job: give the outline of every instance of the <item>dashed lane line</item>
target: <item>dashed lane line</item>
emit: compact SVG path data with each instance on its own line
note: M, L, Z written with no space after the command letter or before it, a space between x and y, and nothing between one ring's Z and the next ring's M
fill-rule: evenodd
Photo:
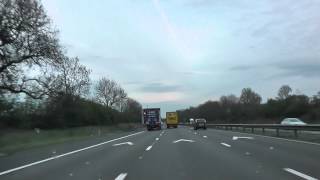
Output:
M219 144L223 145L227 147L231 147L231 145L225 143L221 143Z

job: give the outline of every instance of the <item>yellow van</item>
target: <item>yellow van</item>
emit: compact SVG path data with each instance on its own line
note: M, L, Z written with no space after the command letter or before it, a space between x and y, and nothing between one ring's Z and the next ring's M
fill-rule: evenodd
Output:
M168 128L172 127L177 128L178 124L178 113L176 112L167 112L166 115L166 120L167 128Z

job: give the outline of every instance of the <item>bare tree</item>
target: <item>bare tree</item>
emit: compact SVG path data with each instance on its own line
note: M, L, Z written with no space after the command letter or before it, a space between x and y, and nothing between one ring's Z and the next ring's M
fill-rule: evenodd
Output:
M38 71L33 69L36 67L40 68L47 65L55 66L61 62L61 49L58 42L57 33L51 26L50 20L47 16L41 4L36 0L1 0L0 3L0 90L4 90L13 93L24 93L33 98L40 98L48 93L43 89L49 86L43 82L43 76L31 76L28 72L29 70Z
M227 96L221 96L220 99L220 103L222 103L224 105L228 105L235 104L239 103L239 98L232 94L231 94Z
M240 98L240 103L249 105L253 105L260 104L262 100L261 96L253 91L251 88L244 88L242 91Z
M278 92L278 98L281 100L283 100L289 97L291 92L292 92L292 90L290 86L288 85L285 85L281 86Z
M123 112L129 112L136 111L141 112L142 106L139 102L131 98L127 98L124 104L123 108Z
M127 95L123 88L114 81L106 78L101 78L95 88L96 92L96 100L100 103L108 107L112 107L115 108L116 106L116 104L118 104L125 99L126 99Z
M58 66L57 71L58 75L54 78L55 84L55 88L56 88L54 92L61 92L64 94L77 96L86 95L88 94L90 87L90 78L89 76L91 72L92 71L85 67L87 66L82 65L79 63L79 59L77 57L73 58L70 58L65 56L62 63Z

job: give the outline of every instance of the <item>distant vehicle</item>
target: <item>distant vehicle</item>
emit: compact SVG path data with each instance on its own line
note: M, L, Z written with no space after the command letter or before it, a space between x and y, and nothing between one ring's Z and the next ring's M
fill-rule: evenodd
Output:
M143 113L142 120L143 124L145 124L147 128L148 131L155 129L161 130L161 125L160 108L146 108L148 109L143 109Z
M178 113L176 112L167 112L166 115L166 120L167 128L168 128L172 127L177 128L178 124Z
M196 130L200 128L206 129L206 120L202 118L200 119L195 119L194 124L193 122L194 130Z
M194 122L194 119L192 118L191 119L190 117L189 122L191 126Z
M282 120L281 125L306 125L306 123L301 120L297 118L284 118L286 119Z

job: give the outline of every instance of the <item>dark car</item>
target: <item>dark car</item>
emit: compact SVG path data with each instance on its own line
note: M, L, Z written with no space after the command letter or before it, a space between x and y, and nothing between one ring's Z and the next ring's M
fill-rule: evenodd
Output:
M193 124L194 126L194 130L196 130L200 128L206 129L206 120L202 118L200 119L196 119Z

